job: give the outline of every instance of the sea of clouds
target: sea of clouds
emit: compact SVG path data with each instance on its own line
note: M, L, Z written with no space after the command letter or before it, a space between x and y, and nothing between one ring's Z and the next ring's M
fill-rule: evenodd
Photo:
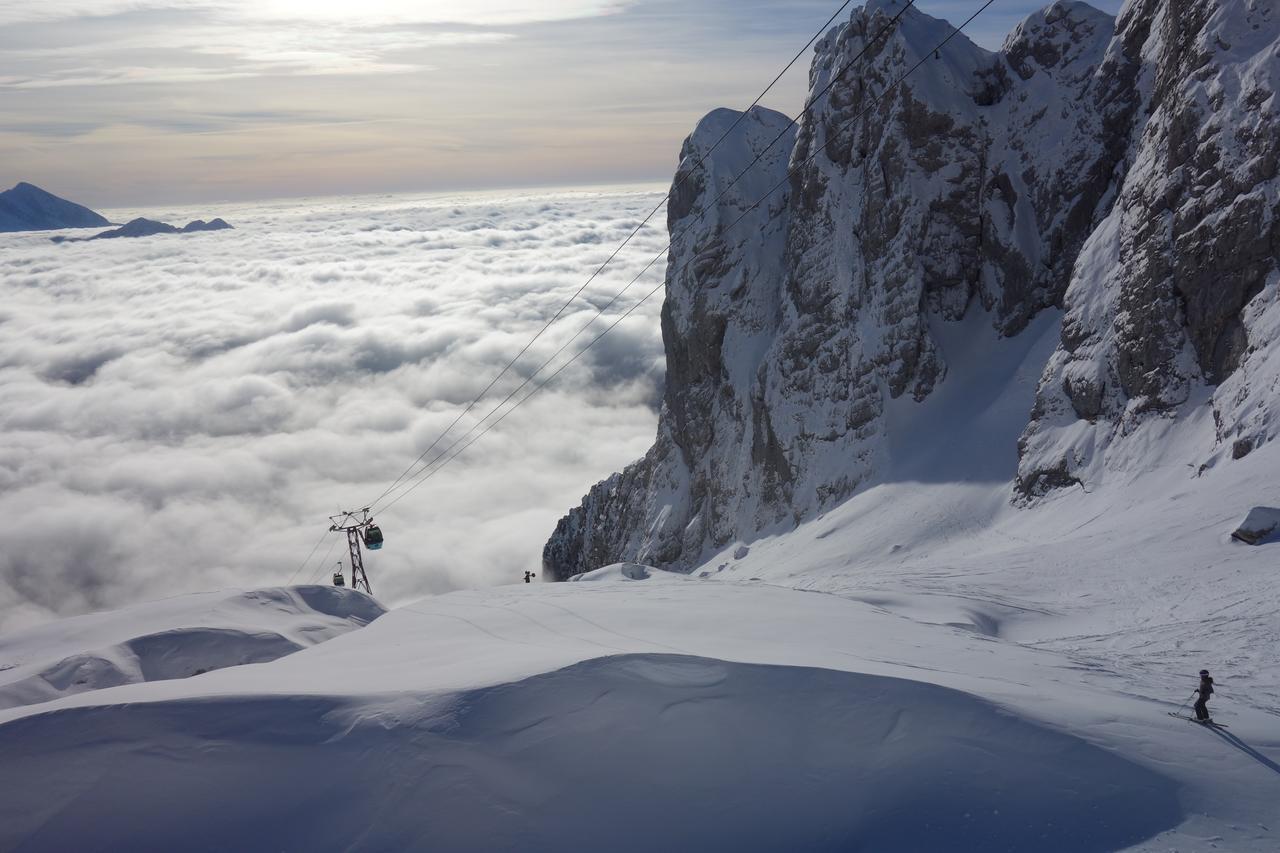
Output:
M404 195L213 206L187 210L103 211L115 222L140 214L181 225L193 218L224 217L236 230L54 245L46 232L0 236L0 629L189 591L328 580L345 549L335 534L321 540L330 514L370 502L422 453L663 197L660 187L618 189L414 197ZM643 454L653 439L662 379L659 292L542 391L378 518L388 542L365 562L376 594L388 604L449 590L519 581L526 569L540 572L540 548L556 522L594 482ZM427 459L449 445L594 317L667 243L660 213ZM557 366L661 280L661 260L551 366Z

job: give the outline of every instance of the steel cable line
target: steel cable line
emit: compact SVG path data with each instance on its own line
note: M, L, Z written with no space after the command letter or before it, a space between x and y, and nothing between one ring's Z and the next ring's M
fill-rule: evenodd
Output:
M321 569L312 579L311 584L319 583L324 576L325 568L329 565L328 560L339 541L342 541L340 537L336 537L331 540L330 546L326 551L319 564ZM326 530L326 535L330 532Z
M903 14L914 4L914 0L909 1L875 36L868 40L861 50L832 75L827 84L809 99L801 113L794 118L727 184L704 209L696 220L680 229L648 264L565 343L467 431L416 472L389 487L378 499L380 501L396 490L401 482L410 483L446 455L506 404L594 324L602 316L681 238L703 219L708 211L714 208L719 202L809 110L813 104L826 94L869 49L894 27ZM677 184L676 189L696 170L727 135L727 131ZM410 467L418 464L430 451L430 447ZM743 113L731 127L730 131L742 121ZM374 511L380 511L375 502Z
M441 454L442 462L424 475L381 509L387 510L429 479L514 411L540 391L645 302L665 286L665 279L642 297L564 364L548 376L532 390L455 452L446 458ZM911 75L996 1L986 0L975 12L936 45L925 53L916 63L881 92L856 118L862 119L904 80ZM789 181L803 167L810 163L837 139L833 136L808 156L791 168L784 177L720 232L725 233L737 225ZM691 258L675 270L677 275L695 259ZM661 258L660 254L647 264L641 275ZM770 215L766 223L777 217L775 213Z
M287 586L292 585L294 581L312 559L325 539L331 531L327 528L313 547L305 560L295 570L285 585ZM327 565L327 561L333 550L339 540L333 539L320 562L321 566ZM315 584L323 574L322 572L320 575L312 576L310 583Z
M457 439L415 474L410 474L431 452L510 370L515 364L603 271L667 202L672 191L679 189L738 126L806 52L830 27L835 20L853 1L845 0L752 102L704 153L699 156L695 164L629 234L611 254L499 372L410 465L373 501L366 505L372 507L389 495L407 479L412 480L450 451L458 443ZM476 423L461 439L467 436L529 383L549 362L544 362L512 393ZM571 338L569 343L575 341L637 281L637 277L613 298L586 324ZM316 542L308 556L294 573L290 582L307 566L323 540ZM552 358L558 357L569 344L565 344ZM721 194L738 181L739 175ZM758 161L763 152L751 164ZM915 1L909 0L908 6Z
M649 222L667 202L671 192L681 187L691 171L653 208L610 255L540 329L499 372L488 384L410 465L373 501L365 505L374 506L398 486L410 473L508 372L514 365L532 346L563 314L569 307ZM760 102L850 4L853 0L845 0L842 4L753 101L749 106L699 159L695 169L702 164Z
M295 570L285 585L292 585L293 582L311 560L330 531L326 530L317 541L305 559Z

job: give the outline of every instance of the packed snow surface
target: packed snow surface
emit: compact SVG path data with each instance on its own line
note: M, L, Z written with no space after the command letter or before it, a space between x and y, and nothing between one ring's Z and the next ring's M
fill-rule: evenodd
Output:
M207 849L318 850L334 849L547 850L994 850L1089 851L1114 849L1177 823L1180 814L1173 781L1075 737L1023 720L971 695L917 681L792 666L762 666L671 654L632 654L597 658L510 683L405 702L371 720L337 699L262 698L130 705L31 718L8 726L7 765L33 773L48 765L50 749L80 759L63 779L80 792L70 804L19 793L34 830L26 849L139 850ZM138 833L137 797L163 812ZM158 748L137 751L139 738Z
M940 578L930 593L880 577L857 593L817 594L733 576L769 569L768 544L737 560L738 568L700 579L651 570L643 583L630 580L622 567L587 584L532 584L447 594L393 610L365 627L268 663L224 668L189 679L126 684L0 712L0 850L772 850L1201 850L1274 850L1280 786L1276 715L1237 695L1229 677L1211 706L1231 722L1230 731L1207 730L1168 716L1195 680L1175 670L1124 677L1081 651L1006 640L1010 627L1052 623L1053 615ZM188 607L178 598L155 606Z

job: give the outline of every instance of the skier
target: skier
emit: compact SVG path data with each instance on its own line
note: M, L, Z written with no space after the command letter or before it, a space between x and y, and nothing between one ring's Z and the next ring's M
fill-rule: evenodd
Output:
M1204 723L1212 722L1206 704L1213 693L1213 680L1206 668L1199 671L1200 681L1199 687L1195 691L1199 697L1194 706L1197 721Z
M524 573L524 582L527 584L531 583L531 579L537 575L527 569Z

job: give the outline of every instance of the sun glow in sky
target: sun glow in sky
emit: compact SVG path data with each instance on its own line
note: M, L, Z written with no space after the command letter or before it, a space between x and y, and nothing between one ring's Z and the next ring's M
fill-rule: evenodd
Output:
M744 107L838 7L839 0L438 0L45 0L41 3L0 1L0 185L26 180L82 202L102 206L412 190L443 190L669 179L683 138L701 115L718 106ZM994 49L1020 18L1041 4L1024 0L1000 0L970 28L976 41ZM801 61L764 103L794 115L806 90L807 61ZM920 0L919 9L959 23L979 5L978 0ZM1105 0L1098 5L1114 13L1120 0Z

